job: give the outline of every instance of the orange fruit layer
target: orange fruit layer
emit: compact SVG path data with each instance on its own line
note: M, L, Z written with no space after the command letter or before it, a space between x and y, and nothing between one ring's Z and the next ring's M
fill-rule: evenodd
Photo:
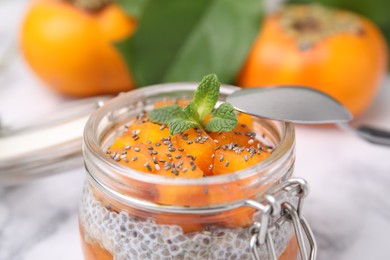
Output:
M112 260L113 258L112 254L111 254L97 243L93 243L93 244L90 243L85 241L83 231L81 226L80 228L81 232L82 242L81 240L85 260ZM279 258L279 260L295 260L297 256L298 252L298 247L296 237L294 236L290 241L286 248Z

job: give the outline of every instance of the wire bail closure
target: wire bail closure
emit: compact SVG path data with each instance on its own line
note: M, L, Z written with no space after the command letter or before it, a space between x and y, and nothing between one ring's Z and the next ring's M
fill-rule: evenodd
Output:
M280 184L269 194L265 195L265 201L262 203L252 200L247 200L246 202L247 206L250 206L261 212L261 218L260 222L255 222L250 229L251 236L250 245L253 260L260 260L259 247L265 245L269 255L269 260L277 260L278 258L275 248L272 235L273 232L286 222L291 222L293 225L298 244L299 249L302 260L315 260L317 253L317 247L315 239L310 227L303 215L303 206L304 198L309 194L309 188L307 183L304 179L298 178L292 178ZM282 192L290 194L298 198L297 208L289 202L279 197ZM277 218L271 223L270 221L272 216ZM306 239L309 243L309 248L306 247ZM276 196L270 194L280 195Z

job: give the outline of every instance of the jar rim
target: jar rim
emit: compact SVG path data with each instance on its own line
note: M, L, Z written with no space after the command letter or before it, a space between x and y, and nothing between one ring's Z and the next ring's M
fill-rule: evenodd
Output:
M204 178L167 177L140 171L122 165L110 159L101 147L98 134L100 121L103 117L113 111L117 103L124 103L126 99L132 96L137 96L140 98L155 94L167 94L174 91L194 91L199 83L185 82L178 83L166 83L153 85L123 93L105 103L104 105L92 113L87 122L84 129L83 143L84 159L87 151L91 159L99 163L100 168L113 170L115 174L119 174L135 180L153 184L160 184L176 186L184 186L189 185L193 186L202 185L210 185L226 183L240 179L245 179L262 171L266 172L263 177L267 178L272 176L266 176L269 171L265 171L276 162L282 160L288 152L294 149L295 136L293 123L277 121L281 123L283 135L281 135L280 143L277 145L275 150L264 160L247 168L227 174L214 176L208 176ZM241 88L231 85L221 84L221 90L226 94L231 94ZM272 122L274 120L265 119L264 120Z

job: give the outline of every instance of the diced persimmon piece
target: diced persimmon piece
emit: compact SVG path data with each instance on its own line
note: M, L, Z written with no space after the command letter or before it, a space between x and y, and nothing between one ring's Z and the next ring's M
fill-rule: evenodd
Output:
M125 147L121 148L111 149L110 157L114 160L127 167L138 170L144 172L152 173L156 172L155 166L153 162L152 156L148 153L148 147L144 144L137 144L129 146L125 145Z
M260 146L261 144L255 137L256 135L247 125L243 124L239 124L230 132L214 132L208 134L217 142L217 145L222 146L224 145L235 144L239 146L250 146L257 147L258 143Z
M113 258L112 254L105 249L98 243L97 242L93 243L90 242L86 240L84 230L82 226L80 226L80 228L82 248L84 254L84 258L87 260L93 260L97 259L102 260L112 260Z
M158 165L159 170L155 173L162 176L170 177L199 178L204 176L203 171L194 163L192 156L187 155L184 151L184 149L178 146L175 140L169 141L167 140L153 145L153 151L156 153L153 155L153 159ZM158 186L157 199L156 197L157 203L168 205L191 205L194 201L196 201L202 191L197 187L193 187L195 191L188 186L180 186L172 185L170 186L162 184ZM190 192L194 192L192 197Z
M159 185L158 190L159 190L157 199L157 203L165 205L178 206L190 206L192 207L205 206L209 205L208 201L208 197L207 190L202 187L189 185Z
M170 140L164 139L158 142L146 145L149 150L150 155L151 154L154 165L158 168L156 172L158 175L174 177L199 178L204 176L203 172L195 163L192 158L187 156L183 149L178 146L175 140Z
M124 135L117 137L114 142L110 148L110 150L120 149L124 149L126 146L130 145L135 145L139 143L140 142L135 141L130 135L124 134Z
M128 131L125 134L126 138L131 138L138 142L139 143L144 143L144 144L160 142L162 138L166 138L171 137L170 133L168 128L162 125L156 124L150 121L143 122L139 121L132 124L128 127Z
M213 162L212 153L213 155L216 145L212 138L202 129L189 129L182 133L175 136L175 139L179 147L183 148L186 153L192 156L195 160L196 165L207 175L212 175L212 172L210 166Z
M246 147L240 152L233 150L226 149L226 150L222 149L218 149L215 153L213 172L214 175L218 175L230 173L244 169L256 164L267 158L270 154L267 152L261 150L258 155L258 150L251 147L250 150L255 152L249 152Z
M186 159L182 160L172 160L170 163L170 168L168 169L165 168L165 164L160 164L160 169L157 173L162 176L172 177L193 178L200 178L204 176L204 174L202 170L194 164L192 165L190 164L190 160ZM179 170L177 166L180 161L183 161L182 165ZM172 166L174 165L175 167Z
M254 208L250 207L244 207L236 209L218 214L221 216L218 224L224 226L222 227L231 228L240 228L249 226L253 224L253 215L256 211Z
M237 115L238 121L238 125L243 125L247 126L250 130L253 130L253 120L252 116L249 115L244 113L238 113Z
M298 254L298 248L297 239L295 235L291 238L291 239L285 250L279 258L279 260L285 260L296 259Z

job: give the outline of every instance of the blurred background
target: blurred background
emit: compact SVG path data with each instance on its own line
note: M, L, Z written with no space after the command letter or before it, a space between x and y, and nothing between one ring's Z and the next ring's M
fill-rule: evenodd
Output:
M355 135L354 126L367 125L390 132L390 85L388 77L388 48L390 40L390 17L387 12L390 2L385 0L368 1L360 0L277 1L243 0L208 1L156 0L36 0L0 0L0 259L82 259L78 241L77 204L83 181L81 150L82 125L75 126L74 133L63 132L62 125L74 119L86 120L88 114L97 107L99 102L125 91L163 82L198 81L206 74L216 73L222 82L246 88L293 84L318 89L334 97L348 108L355 117L348 132L335 127L297 127L297 175L306 178L312 185L312 196L308 203L307 211L319 244L319 259L390 259L384 242L390 229L390 204L385 200L390 179L389 148L370 144ZM40 138L46 137L39 131L55 127L52 142L43 145ZM47 168L32 167L31 161L37 154L45 156L40 165ZM27 145L16 139L24 134L32 143ZM49 153L54 146L59 155L55 158ZM53 163L63 160L75 162L62 165ZM64 148L62 144L71 141L73 146ZM29 182L42 174L50 176Z

